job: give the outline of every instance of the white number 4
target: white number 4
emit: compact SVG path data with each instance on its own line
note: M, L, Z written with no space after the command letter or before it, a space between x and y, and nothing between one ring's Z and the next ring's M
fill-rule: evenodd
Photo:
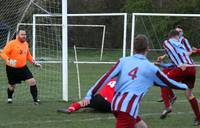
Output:
M117 81L111 81L107 84L112 88L115 86L116 82Z

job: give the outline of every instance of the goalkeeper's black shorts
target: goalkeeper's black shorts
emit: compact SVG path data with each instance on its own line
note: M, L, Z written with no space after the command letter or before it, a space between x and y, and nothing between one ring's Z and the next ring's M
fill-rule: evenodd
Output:
M17 68L11 67L6 65L6 70L8 81L9 84L12 85L17 84L22 82L20 81L24 81L27 80L31 78L33 78L33 76L31 72L25 64L25 66L21 68Z
M107 101L99 94L98 94L94 96L93 96L91 100L89 105L86 107L90 107L102 112L111 112L111 104Z

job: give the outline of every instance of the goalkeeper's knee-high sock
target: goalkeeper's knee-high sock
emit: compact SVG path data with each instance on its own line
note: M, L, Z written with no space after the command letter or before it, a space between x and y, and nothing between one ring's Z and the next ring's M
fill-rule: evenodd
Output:
M12 98L12 96L14 92L14 90L9 90L11 89L7 88L7 92L8 98Z
M191 105L192 108L197 120L200 120L200 112L197 99L195 97L189 100L189 101Z
M38 93L37 86L35 85L31 86L30 87L30 91L33 98L34 102L37 102L38 98L37 100Z
M75 102L71 104L67 109L68 112L73 112L78 110L82 107L81 106L78 102Z
M169 93L168 89L164 88L161 88L161 96L164 102L165 108L169 108L171 106L168 93Z

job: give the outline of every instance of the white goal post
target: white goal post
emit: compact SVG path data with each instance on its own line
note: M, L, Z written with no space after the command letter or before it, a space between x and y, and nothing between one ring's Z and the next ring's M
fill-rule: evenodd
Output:
M122 51L123 55L121 56L125 57L126 55L126 44L127 26L127 13L101 13L83 14L66 14L65 12L65 19L63 16L63 14L33 14L33 24L32 28L33 36L32 34L33 42L33 54L34 58L35 56L36 41L36 24L37 26L36 19L38 17L62 17L62 34L63 32L62 41L62 46L64 49L62 52L62 67L63 67L62 72L62 76L63 82L62 80L63 90L63 100L68 101L68 51L67 36L66 38L67 32L67 27L68 25L64 19L66 20L68 19L66 17L91 17L114 16L123 16L123 47ZM104 43L105 42L101 41L103 42L101 46L101 50L100 61L101 59L102 59ZM101 63L103 62L99 61L99 63ZM104 32L105 34L105 30L104 28ZM101 37L104 38L106 37ZM66 0L62 0L64 1ZM63 9L62 11L64 11ZM87 61L86 63L88 63Z
M133 41L134 43L135 29L136 16L154 16L159 17L157 16L164 17L200 17L200 14L177 14L163 13L132 13L132 24L131 39L131 50L130 55L133 55L134 50L133 52L134 45Z
M68 0L62 0L62 33L64 33L67 35L63 36L62 37L62 46L64 49L62 51L62 96L63 100L67 101L69 100L68 91L68 25L67 27L68 23Z

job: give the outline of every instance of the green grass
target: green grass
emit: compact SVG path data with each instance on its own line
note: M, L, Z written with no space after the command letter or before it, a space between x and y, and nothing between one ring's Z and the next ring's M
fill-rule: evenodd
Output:
M104 113L92 112L94 111L85 112L85 110L81 110L75 113L69 115L67 114L61 114L56 112L56 109L60 108L64 108L68 106L71 102L78 99L78 94L76 73L76 69L74 63L69 63L69 95L70 101L66 103L61 101L62 95L62 72L60 64L43 64L43 69L39 70L29 65L30 68L38 83L40 97L42 104L38 106L34 106L29 92L29 88L23 83L17 87L15 92L13 104L6 104L6 98L7 78L6 78L4 66L0 66L1 75L0 80L0 128L68 128L114 128L115 122L114 118L112 114ZM181 91L176 91L177 96L178 94L178 99L174 106L174 112L165 120L160 120L159 117L161 110L162 112L163 104L155 102L156 100L160 99L160 91L158 87L153 87L147 94L144 98L142 102L140 110L140 114L142 118L148 124L150 128L188 128L192 127L192 122L194 116L189 105ZM104 73L109 69L111 65L94 65L82 64L78 66L80 66L81 85L81 90L83 97L87 91L95 82ZM92 60L97 61L100 56L94 55L94 52L87 51L85 52L79 52L78 56L80 60ZM119 56L122 52L112 51L105 52L106 56L104 56L105 61L112 61L117 60L117 56ZM196 85L194 89L194 92L198 99L200 97L199 83L200 81L200 70L198 67ZM149 54L148 56L154 60L158 54ZM73 62L73 52L71 49L70 54L70 58ZM200 58L197 56L195 56L195 60L199 62Z

